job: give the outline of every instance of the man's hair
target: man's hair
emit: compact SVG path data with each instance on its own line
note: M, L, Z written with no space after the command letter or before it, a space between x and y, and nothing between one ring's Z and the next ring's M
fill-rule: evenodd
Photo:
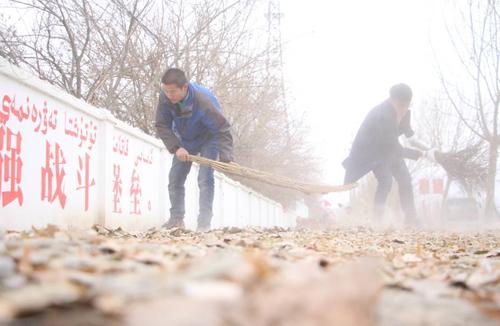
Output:
M169 68L163 75L161 79L161 83L164 84L174 84L179 87L183 86L188 82L185 73L181 70L177 68Z
M412 98L412 92L411 88L407 85L403 83L401 83L395 85L391 87L390 92L390 98L404 102L410 102Z

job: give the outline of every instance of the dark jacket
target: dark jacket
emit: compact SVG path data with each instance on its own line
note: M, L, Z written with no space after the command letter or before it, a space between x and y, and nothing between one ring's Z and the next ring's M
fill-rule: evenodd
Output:
M188 83L188 93L182 103L173 104L162 91L160 95L156 113L156 127L158 136L164 143L170 153L174 153L178 148L182 147L192 154L197 154L207 142L212 142L218 148L220 160L224 162L228 162L233 161L233 157L232 136L230 132L230 125L222 113L220 105L215 97L208 89L193 83Z
M420 155L420 151L402 147L399 141L399 136L403 134L407 137L413 136L414 132L411 127L411 111L408 111L398 124L397 114L395 110L388 100L382 103L371 110L366 117L358 131L353 143L349 157L342 163L346 170L345 183L351 183L356 181L379 165L386 164L395 159L405 158L418 159Z

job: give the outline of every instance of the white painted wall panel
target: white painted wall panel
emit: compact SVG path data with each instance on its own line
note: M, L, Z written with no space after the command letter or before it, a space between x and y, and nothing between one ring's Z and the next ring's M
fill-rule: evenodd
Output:
M162 142L141 132L116 119L106 110L93 107L83 101L76 99L63 91L26 73L0 58L0 192L0 227L11 229L29 229L32 225L40 227L50 223L65 227L86 228L97 222L113 228L120 226L126 229L143 229L161 225L169 217L168 178L172 157L165 149ZM281 205L270 200L221 174L216 173L213 227L238 226L255 226L270 227L275 225L288 226ZM197 224L199 191L197 183L198 166L193 165L186 182L186 210L185 225L193 230Z

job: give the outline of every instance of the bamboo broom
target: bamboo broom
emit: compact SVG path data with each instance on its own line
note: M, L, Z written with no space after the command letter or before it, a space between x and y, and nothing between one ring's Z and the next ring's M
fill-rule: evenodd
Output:
M199 164L207 165L220 172L228 174L235 175L277 186L297 190L309 194L315 193L324 194L334 192L348 191L356 187L356 183L345 185L336 185L314 184L299 182L286 177L274 175L270 173L253 169L236 164L225 163L218 161L208 159L200 156L188 155L188 160L195 162Z

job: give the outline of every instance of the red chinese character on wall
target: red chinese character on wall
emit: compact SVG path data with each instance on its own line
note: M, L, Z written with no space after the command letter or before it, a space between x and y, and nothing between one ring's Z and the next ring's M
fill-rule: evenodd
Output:
M139 175L137 171L138 163L138 161L136 160L132 175L130 191L131 203L133 207L132 211L129 213L139 215L141 214L140 207L140 198L142 194L142 192L140 184L140 179Z
M52 204L57 197L62 208L65 208L66 198L67 198L62 187L63 180L66 174L63 166L66 162L62 151L58 143L55 144L54 152L53 150L52 152L50 143L46 140L45 162L45 166L41 168L41 181L42 179L41 188L41 200L47 200Z
M444 192L444 180L442 179L434 179L433 182L433 190L435 194L443 194Z
M120 165L116 164L114 164L113 169L114 178L113 185L113 212L118 213L122 213L122 210L120 205L122 192L122 180L120 176Z
M79 161L79 169L77 173L78 186L76 190L84 189L85 199L85 211L87 211L89 207L89 199L90 187L95 186L95 180L90 178L89 168L90 156L86 152L84 160L80 155L78 159Z
M429 180L427 179L420 179L419 184L419 193L422 194L429 194L430 190Z
M20 156L21 152L22 136L20 132L14 133L8 128L1 126L0 129L0 195L2 198L2 207L4 207L17 199L20 206L23 204L23 193L21 187L19 186L22 178L22 172L23 162ZM4 190L4 186L9 190Z

